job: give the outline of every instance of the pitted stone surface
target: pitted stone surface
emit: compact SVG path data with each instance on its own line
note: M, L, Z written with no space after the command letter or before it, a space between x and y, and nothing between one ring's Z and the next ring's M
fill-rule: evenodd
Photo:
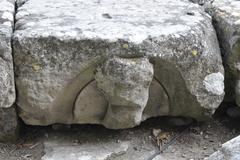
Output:
M214 24L217 31L220 43L222 50L223 61L225 66L226 72L226 80L225 84L226 88L226 100L229 101L236 101L239 106L240 104L240 93L238 85L238 81L240 80L240 66L239 68L240 60L240 1L236 0L217 0L212 3L212 5L208 6L207 9L212 15ZM235 99L233 98L236 97Z
M0 141L15 141L17 137L18 123L15 108L13 105L15 101L15 92L14 75L13 66L12 49L11 40L13 29L14 17L14 13L15 7L14 5L15 1L13 0L1 0L0 3Z
M178 32L189 31L194 26L201 21L204 21L204 17L198 12L199 8L196 6L183 1L178 1L177 3L173 0L162 1L158 0L153 2L141 0L137 2L133 2L128 0L115 1L117 0L109 1L103 0L99 1L95 0L86 1L82 0L64 0L60 2L53 0L44 0L40 1L36 0L30 0L20 7L16 16L17 21L16 26L17 30L16 34L20 36L24 34L24 37L46 37L53 36L62 39L72 39L70 38L78 39L93 38L114 41L121 39L128 40L132 42L139 43L148 38L149 35L159 36L164 35L175 34ZM187 13L188 10L194 12L195 16L189 16ZM162 16L156 19L160 15Z
M154 116L162 115L185 116L203 120L213 112L220 104L224 96L223 87L223 68L217 39L211 23L211 18L197 5L184 0L157 0L153 1L105 0L98 1L92 0L88 1L82 0L41 0L28 0L19 7L16 16L16 23L13 41L16 78L16 83L19 95L17 102L22 119L28 124L41 125L46 125L54 123L99 123L111 128L127 128L139 124L141 120ZM206 77L211 74L219 76L211 78L206 81ZM219 87L215 91L205 83ZM95 93L93 98L84 98L93 92ZM102 80L104 85L99 85ZM129 124L125 123L128 118ZM89 117L83 116L87 114Z
M11 43L11 38L13 30L14 10L14 0L1 0L0 3L0 55L0 108L8 108L12 106L15 100L15 89L14 85L13 66L12 52Z

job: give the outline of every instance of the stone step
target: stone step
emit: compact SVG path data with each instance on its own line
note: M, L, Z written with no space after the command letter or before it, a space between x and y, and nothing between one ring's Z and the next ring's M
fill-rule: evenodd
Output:
M18 92L17 104L19 108L19 115L27 124L36 125L47 125L55 123L92 123L101 124L109 128L128 128L136 126L145 119L161 115L182 116L194 118L200 120L205 120L212 114L222 101L224 94L224 72L217 38L209 15L198 5L185 0L163 0L149 1L141 0L137 1L123 0L87 0L29 0L19 6L16 15L16 21L13 41L16 84Z

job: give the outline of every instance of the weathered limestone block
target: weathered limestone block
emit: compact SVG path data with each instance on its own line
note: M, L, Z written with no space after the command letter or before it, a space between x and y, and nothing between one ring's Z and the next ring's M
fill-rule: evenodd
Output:
M126 128L135 126L147 118L161 115L184 116L204 120L213 113L222 101L224 94L224 73L218 44L215 32L211 23L211 18L197 5L185 0L146 1L114 0L89 1L81 0L28 0L18 8L13 42L16 80L18 95L17 103L19 107L19 115L26 123L34 125L47 125L55 123L93 123L102 124L109 128Z
M226 78L225 82L226 90L226 101L236 101L236 102L240 107L240 90L239 86L240 76L240 1L238 0L215 0L210 7L207 7L208 12L210 12L213 18L214 26L216 28L222 51L223 61L226 72Z
M207 158L205 159L208 160L240 160L240 136L237 137L223 144L221 148L217 151L215 152Z
M8 108L12 106L15 100L15 94L13 68L12 50L11 45L11 38L13 29L14 13L14 0L2 0L0 3L0 55L0 104L0 108Z
M15 101L15 90L14 77L13 64L12 53L11 38L13 30L14 16L15 5L14 7L15 0L1 0L0 3L0 59L0 141L3 141L12 140L16 139L17 125L17 117L16 112L13 106L13 104Z

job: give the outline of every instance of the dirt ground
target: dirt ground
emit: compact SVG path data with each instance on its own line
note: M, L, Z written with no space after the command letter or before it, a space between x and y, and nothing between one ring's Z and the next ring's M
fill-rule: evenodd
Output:
M237 124L239 120L229 118L229 117L218 115L214 119L204 123L194 123L189 126L177 127L170 126L166 117L150 119L143 123L139 126L131 129L121 130L112 130L96 125L83 125L61 126L63 127L53 129L51 126L47 127L31 126L25 126L21 128L21 133L20 138L16 144L0 144L0 160L41 160L41 158L44 154L44 142L48 141L52 139L58 140L59 139L69 141L76 146L80 146L83 144L89 144L110 142L120 143L124 141L129 141L130 145L125 153L111 158L113 160L151 160L158 154L161 154L164 159L168 159L172 160L176 159L181 160L181 159L196 160L200 160L206 158L215 151L225 142L240 134L240 128ZM160 153L157 144L156 138L153 134L153 130L158 131L160 128L162 133L168 133L170 138L162 145L163 152Z

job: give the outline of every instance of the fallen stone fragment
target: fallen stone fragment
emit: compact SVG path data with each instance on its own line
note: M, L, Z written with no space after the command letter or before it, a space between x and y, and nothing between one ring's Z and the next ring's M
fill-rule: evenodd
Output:
M240 160L240 136L237 137L223 144L221 148L217 151L215 152L207 158L205 159L208 160Z
M212 114L222 101L224 94L224 76L222 62L216 35L209 16L200 6L184 0L147 1L114 0L110 1L104 0L99 1L91 0L87 1L83 0L28 0L17 9L15 31L13 39L14 57L16 77L16 85L19 92L17 102L19 109L19 114L25 123L33 125L47 125L55 123L92 123L101 124L109 128L127 128L135 126L145 119L162 115L182 116L205 120Z
M44 145L44 149L45 155L40 159L45 160L109 160L115 157L121 156L127 152L129 146L129 142L124 142L118 143L110 142L102 144L101 143L91 144L84 144L77 146L72 145L59 142L45 142Z
M17 127L17 117L16 112L13 106L13 104L15 101L15 91L14 76L13 65L12 50L11 39L13 30L14 16L15 5L14 7L15 0L1 0L0 3L0 59L0 141L12 141L16 139Z
M226 101L236 101L236 102L240 107L240 1L238 0L215 0L211 5L207 7L207 11L212 15L213 19L213 23L218 35L219 40L222 51L223 61L226 72L225 76L226 78L225 84L226 88Z

